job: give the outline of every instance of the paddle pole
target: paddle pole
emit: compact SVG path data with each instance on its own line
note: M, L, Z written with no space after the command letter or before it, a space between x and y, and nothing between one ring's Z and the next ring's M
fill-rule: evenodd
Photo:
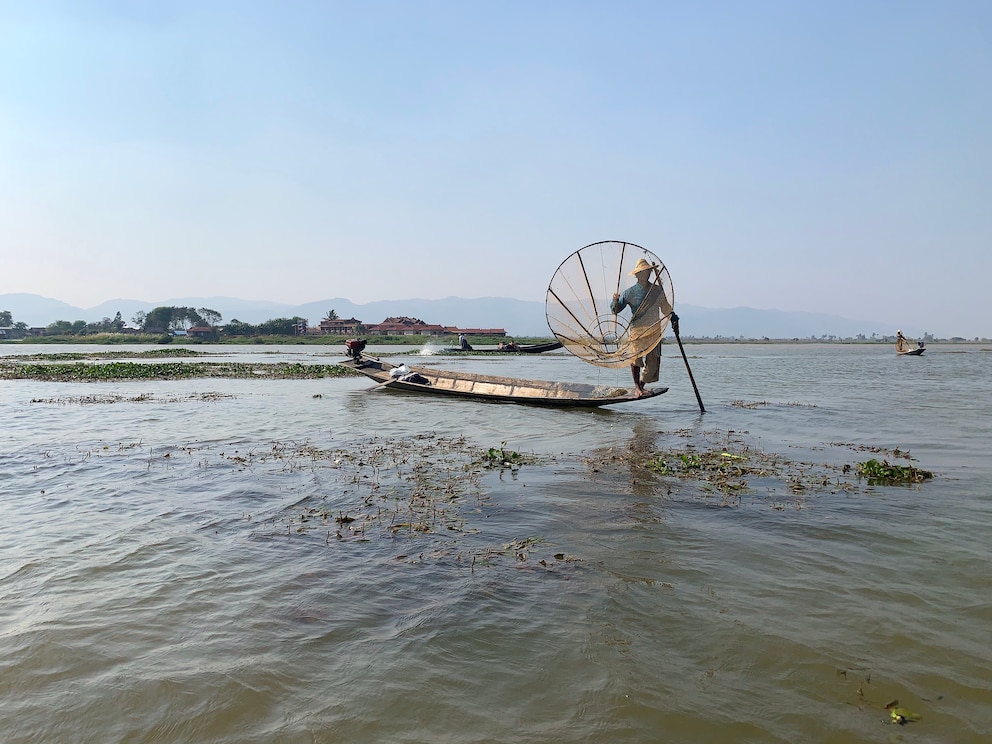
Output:
M671 314L671 325L683 358L688 374L690 380L692 384L699 407L701 413L705 413L705 409L691 370L680 336L679 329L679 318L673 311Z

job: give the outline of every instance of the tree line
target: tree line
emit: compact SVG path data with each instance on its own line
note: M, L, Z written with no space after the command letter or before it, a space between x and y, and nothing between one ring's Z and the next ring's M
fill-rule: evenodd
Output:
M301 317L270 319L258 324L250 324L234 319L222 326L223 316L214 309L172 306L159 306L148 312L138 311L132 319L131 331L152 334L162 334L188 330L194 327L207 327L219 335L244 337L273 335L293 336L306 332L307 320ZM118 311L114 318L106 317L96 322L57 320L45 327L45 336L81 336L111 333L124 333L129 328ZM0 328L12 328L19 335L25 335L29 329L26 323L20 322L14 323L11 310L0 311ZM329 316L336 317L333 309Z

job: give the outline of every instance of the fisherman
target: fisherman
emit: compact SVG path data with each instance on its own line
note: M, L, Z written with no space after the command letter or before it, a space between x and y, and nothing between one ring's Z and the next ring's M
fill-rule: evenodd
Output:
M896 344L897 348L897 352L904 352L909 350L908 345L908 341L904 336L901 330L897 330Z
M650 263L645 258L639 258L630 274L637 282L622 292L614 294L611 304L612 312L618 314L628 306L632 313L628 339L635 345L640 342L649 344L661 318L668 316L673 312L661 284L651 284L651 271L658 272L658 266ZM631 365L631 371L635 389L635 398L645 395L645 384L659 381L661 351L660 341L649 350L634 359Z
M471 351L473 350L472 346L468 342L467 337L463 334L459 334L459 349L467 351Z

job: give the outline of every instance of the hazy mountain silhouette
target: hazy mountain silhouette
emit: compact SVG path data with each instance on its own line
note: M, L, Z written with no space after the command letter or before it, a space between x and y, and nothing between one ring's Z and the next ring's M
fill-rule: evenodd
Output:
M138 311L147 312L159 306L186 306L216 310L226 322L236 319L246 323L256 324L274 318L300 316L314 326L332 309L342 318L355 318L366 323L378 323L391 316L414 316L428 323L463 327L504 328L510 336L549 336L544 303L497 297L470 299L451 297L439 300L407 299L356 304L344 298L334 298L297 305L223 297L198 297L174 298L151 302L129 299L111 300L90 308L79 308L60 301L32 294L1 294L0 310L11 310L14 322L23 322L32 327L45 326L58 320L95 322L119 313L128 324ZM897 325L892 322L864 321L823 314L746 308L714 309L688 305L677 305L682 337L791 339L831 336L850 338L863 334L894 335ZM902 326L909 337L918 337L926 330Z

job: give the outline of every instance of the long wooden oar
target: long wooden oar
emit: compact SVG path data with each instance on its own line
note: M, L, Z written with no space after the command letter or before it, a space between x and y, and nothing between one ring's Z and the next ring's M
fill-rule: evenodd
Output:
M679 330L679 318L673 311L670 316L672 328L682 354L689 377L692 384L699 407L701 413L705 413L705 409L702 401L690 367L688 361L684 348L681 341Z

